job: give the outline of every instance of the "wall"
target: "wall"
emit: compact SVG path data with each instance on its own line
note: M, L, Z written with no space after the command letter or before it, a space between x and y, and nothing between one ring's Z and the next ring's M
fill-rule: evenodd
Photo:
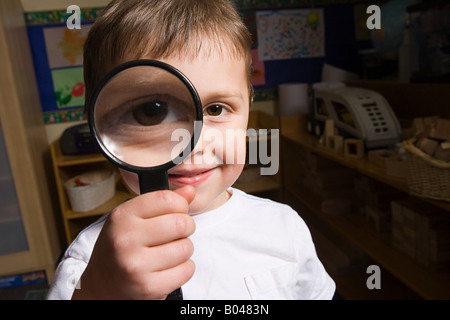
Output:
M391 106L398 118L405 119L412 119L416 117L435 116L450 118L450 84L438 83L411 83L395 81L357 81L349 83L349 85L361 87L377 91L384 96Z
M64 10L70 5L76 4L81 7L102 7L111 1L109 0L21 0L22 6L25 12L49 11L56 10Z

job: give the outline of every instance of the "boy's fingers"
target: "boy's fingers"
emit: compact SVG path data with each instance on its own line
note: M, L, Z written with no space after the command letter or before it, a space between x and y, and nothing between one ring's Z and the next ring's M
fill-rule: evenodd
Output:
M134 235L144 245L150 247L161 245L172 241L188 237L194 233L195 229L195 222L188 214L169 214L155 217L151 219L148 219L142 222L142 227L135 231Z
M186 195L190 201L192 201L190 193L192 191L181 191L181 196L180 193L167 190L161 190L159 191L151 192L140 195L124 203L115 209L111 214L113 216L136 216L144 219L151 218L170 213L187 213L189 209L189 204L187 199L182 195Z
M194 251L194 249L191 239L185 238L158 246L151 248L151 252L152 256L158 257L158 259L152 259L144 266L148 270L157 271L161 271L173 268L181 264L190 259Z
M195 188L192 186L185 186L183 187L175 190L173 191L185 198L188 203L191 203L195 196Z
M188 260L172 268L168 269L155 273L155 280L154 285L160 289L159 292L166 292L166 296L175 290L181 287L193 276L195 269L195 265L192 260Z

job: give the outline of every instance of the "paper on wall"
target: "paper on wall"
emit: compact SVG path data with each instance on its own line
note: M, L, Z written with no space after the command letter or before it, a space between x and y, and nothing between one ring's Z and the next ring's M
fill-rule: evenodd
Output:
M324 56L325 52L324 21L322 9L302 9L298 10L288 10L260 11L256 13L258 41L258 52L260 60L271 60L314 57L319 57Z

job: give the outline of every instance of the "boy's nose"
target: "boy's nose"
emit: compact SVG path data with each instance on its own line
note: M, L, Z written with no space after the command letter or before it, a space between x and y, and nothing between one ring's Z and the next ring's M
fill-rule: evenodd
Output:
M211 164L211 162L219 162L221 163L225 145L224 136L220 130L207 126L203 126L200 136L197 142L189 156L192 163L197 164Z

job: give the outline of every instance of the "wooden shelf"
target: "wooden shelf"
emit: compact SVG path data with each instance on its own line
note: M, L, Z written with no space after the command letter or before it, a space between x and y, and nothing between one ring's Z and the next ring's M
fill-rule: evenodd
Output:
M131 195L125 192L116 190L114 197L105 203L91 211L87 212L75 212L71 210L66 210L64 214L67 219L75 219L88 217L99 216L109 212L116 207L126 200L130 199Z
M108 213L119 204L134 196L126 188L123 183L119 174L116 174L116 191L113 198L93 210L86 212L74 212L71 208L64 186L64 182L76 175L87 171L107 167L118 170L108 162L101 154L97 154L73 156L69 156L62 154L58 140L50 146L54 172L58 193L61 212L65 229L66 239L68 245L74 240L78 233L102 215Z
M311 189L298 185L286 192L308 207L317 217L353 243L384 268L418 294L426 299L450 299L450 274L436 272L422 266L412 259L400 251L392 247L389 242L389 236L375 233L361 216L355 213L342 215L329 215L322 212L320 208L320 204L323 200L311 191Z
M54 165L61 166L59 167L70 166L87 164L89 163L106 162L107 160L102 154L98 153L99 154L79 155L64 155L61 150L59 142L54 142L51 146L52 154L54 161Z
M324 199L313 191L313 189L303 184L294 172L301 155L300 150L305 150L353 170L357 173L371 178L408 194L409 190L407 180L388 175L385 169L374 164L365 157L357 159L349 159L322 146L316 137L302 130L303 126L297 126L303 119L282 119L282 137L285 150L283 157L284 162L283 166L286 173L291 170L290 174L284 177L284 191L286 202L294 207L305 208L306 213L299 212L307 221L317 223L325 230L331 230L354 245L363 252L378 265L388 272L399 286L394 285L400 292L404 292L403 286L414 296L425 299L450 299L450 273L429 268L421 264L406 254L392 246L389 233L377 233L367 222L361 214L356 212L340 215L330 215L321 211L321 204ZM350 276L336 276L336 282L348 295L352 299L359 296L361 290L356 288L360 283ZM450 203L424 198L420 198L424 201L432 204L450 212ZM389 292L394 298L396 293ZM289 124L284 128L283 124Z
M307 149L317 154L358 172L406 193L409 193L409 188L406 179L404 179L388 175L385 169L374 164L367 159L367 156L357 159L349 159L326 148L321 145L316 137L308 133L295 131L282 134L282 137L294 143L299 146ZM445 210L450 211L450 202L435 200L427 198L421 198L422 200L432 204Z

